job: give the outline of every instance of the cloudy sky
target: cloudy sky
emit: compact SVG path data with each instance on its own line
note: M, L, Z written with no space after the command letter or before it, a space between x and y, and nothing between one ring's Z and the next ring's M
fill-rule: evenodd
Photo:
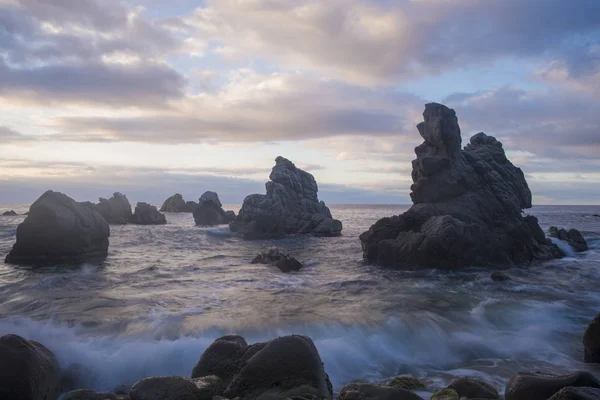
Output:
M79 200L91 200L122 190L132 200L160 201L178 191L191 201L207 190L216 190L226 203L240 203L247 194L262 191L276 156L283 155L316 176L322 200L332 203L409 203L410 167L414 147L422 141L416 129L426 102L441 102L456 110L465 140L481 130L502 140L511 160L525 171L537 204L600 204L600 0L153 0L0 0L0 203L31 202L47 189L61 190Z

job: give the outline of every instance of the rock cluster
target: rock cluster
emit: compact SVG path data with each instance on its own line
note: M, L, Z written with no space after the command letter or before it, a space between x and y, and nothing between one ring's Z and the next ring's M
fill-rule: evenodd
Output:
M536 259L547 259L561 257L560 249L546 238L534 216L522 216L522 210L531 207L531 194L523 173L507 159L501 143L494 138L481 132L473 136L465 148L461 150L461 132L455 112L442 104L430 103L425 106L424 121L416 127L425 141L414 149L417 157L413 162L411 197L414 204L408 211L399 216L381 219L360 236L364 257L369 262L392 267L405 268L452 268L471 266L526 264Z
M12 264L44 265L67 264L75 264L105 260L109 244L110 229L108 224L102 216L92 208L81 204L59 192L47 191L31 205L29 214L22 223L18 226L16 234L16 242L5 261Z
M197 206L193 211L193 215L196 225L207 226L226 224L230 223L235 217L235 213L232 211L226 211L222 208L222 204L217 193L211 191L207 191L199 198L199 202Z
M172 212L177 213L188 212L193 212L193 209L198 205L194 202L186 202L181 194L177 193L167 199L166 199L160 209L160 212Z
M135 211L130 220L131 223L141 225L159 225L167 223L165 215L159 212L156 207L144 202L138 202L136 206Z
M124 195L116 191L110 199L100 198L99 203L95 205L95 208L109 224L126 224L132 219L132 212L130 203L125 195Z
M299 271L303 266L297 259L281 252L275 248L274 249L270 249L259 254L250 262L253 264L267 264L274 265L282 271L286 273L294 271Z
M575 251L580 252L587 251L588 247L587 242L582 235L577 229L569 229L571 230L560 229L554 226L549 228L549 233L550 237L557 238L561 240L566 241Z
M330 211L324 202L318 200L318 186L312 175L298 168L289 159L278 157L270 175L270 181L266 183L266 195L253 194L246 197L238 216L230 224L231 231L242 233L244 239L248 240L278 238L288 234L312 234L322 236L336 236L341 234L343 224L338 220L333 219Z

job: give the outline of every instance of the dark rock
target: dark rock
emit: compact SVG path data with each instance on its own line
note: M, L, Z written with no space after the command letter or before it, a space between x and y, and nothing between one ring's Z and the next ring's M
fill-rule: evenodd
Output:
M355 383L350 383L343 388L336 400L422 400L422 398L409 390L387 386L379 386L366 383L357 382Z
M2 214L2 216L15 216L19 215L13 210L9 210L11 211L7 211Z
M459 396L457 392L455 390L448 388L447 388L435 393L431 396L431 400L459 400Z
M192 208L189 203L196 203L192 202L186 203L181 194L177 193L167 199L166 199L161 208L160 207L160 212L173 212L177 213L186 212L193 212Z
M425 389L425 384L421 381L415 378L404 376L399 376L401 377L396 377L391 380L387 385L398 389L412 390L421 389Z
M584 361L587 363L600 363L600 314L598 314L592 321L585 331L583 336L584 354Z
M94 386L95 380L92 370L84 365L77 363L69 365L69 367L62 372L61 381L61 387L62 391L73 391L73 390L86 388Z
M129 395L131 390L131 385L122 384L113 390L114 393L118 395Z
M56 400L60 393L60 371L58 363L53 353L40 343L28 340L16 335L5 335L0 338L0 399L13 400Z
M568 375L563 375L559 376L536 373L530 373L520 372L513 376L507 385L505 392L505 400L547 400L562 389L566 387L583 387L600 388L600 382L592 375L588 372L581 371Z
M190 380L197 386L201 393L198 400L212 400L214 396L224 393L225 388L222 381L217 375L213 375L203 377Z
M224 211L221 203L216 192L207 191L200 197L199 202L193 213L194 218L196 225L211 226L224 224L228 224L235 217L235 213L232 211Z
M261 263L262 264L269 264L274 265L278 268L283 272L287 273L293 271L298 271L304 266L296 259L288 255L281 253L277 248L272 248L257 255L251 262L253 264Z
M99 261L106 259L109 242L110 229L108 224L99 213L88 207L83 206L64 194L47 190L31 207L30 213L18 227L16 235L16 242L5 261L12 264L50 265L61 264L75 264Z
M156 207L148 204L144 202L138 202L136 206L135 211L131 219L131 223L141 225L161 225L167 223L165 215L159 212Z
M175 376L167 377L152 377L143 379L134 384L131 389L130 396L131 400L204 400L201 390L189 379Z
M499 398L499 393L494 387L484 381L463 377L459 378L455 378L448 387L456 392L460 398L465 397L469 399L491 399L495 400Z
M500 282L506 281L511 279L509 276L500 271L495 271L491 273L490 277L493 281Z
M100 198L98 203L95 207L97 210L109 224L126 224L132 219L132 212L130 203L126 196L116 191L110 199Z
M318 200L318 186L312 175L298 168L290 161L282 157L277 157L270 176L270 181L266 183L266 195L254 194L247 196L237 218L230 223L230 229L243 235L244 239L249 240L279 238L287 234L313 234L323 236L337 236L341 234L342 226L341 221L333 220L330 211L323 202Z
M87 389L80 389L67 393L63 400L119 400L124 398L113 393L97 392L93 390Z
M531 207L531 194L523 173L507 159L501 143L494 138L481 133L475 134L465 148L461 150L461 135L455 111L440 104L430 103L425 106L424 119L417 127L425 142L414 149L417 156L413 163L411 194L414 205L402 215L380 220L360 236L364 257L369 262L396 268L454 268L466 266L502 266L528 263L536 259L548 259L562 256L557 246L548 243L540 234L540 229L534 217L522 217L522 210Z
M587 242L582 235L577 229L573 229L567 230L563 229L559 229L552 225L549 229L549 237L557 238L568 243L576 252L582 252L588 250L588 246Z
M249 346L241 336L231 335L217 339L202 355L192 372L192 379L207 377L213 375L219 377L225 388L224 392L217 394L230 398L240 397L246 400L261 398L281 399L298 396L315 396L327 399L332 399L332 389L317 350L312 341L307 337L295 335L282 337L263 343L259 343Z
M550 398L547 400L595 400L600 399L600 389L584 387L567 387L562 389Z
M281 270L282 272L287 273L294 271L295 272L299 271L303 266L298 260L294 258L289 256L286 256L281 258L276 262L275 266Z
M186 204L190 211L191 212L193 213L198 206L199 204L197 202L191 201L187 201Z

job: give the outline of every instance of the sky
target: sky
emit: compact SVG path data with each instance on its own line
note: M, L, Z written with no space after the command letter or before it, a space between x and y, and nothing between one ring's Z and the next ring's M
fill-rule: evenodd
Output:
M115 191L126 193L130 200L158 203L178 191L187 200L196 200L206 189L218 192L223 203L240 204L248 193L262 193L275 158L281 154L316 177L320 199L333 204L409 204L411 161L422 139L415 127L427 102L440 102L456 110L464 141L481 130L501 140L511 161L524 170L536 204L600 204L600 0L251 0L0 0L0 203L31 203L47 189L59 190L80 201L110 196Z

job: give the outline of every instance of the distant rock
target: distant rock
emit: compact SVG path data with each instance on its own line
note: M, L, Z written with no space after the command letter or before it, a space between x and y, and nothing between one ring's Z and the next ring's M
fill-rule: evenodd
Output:
M341 234L342 222L332 219L331 213L324 202L317 200L318 186L312 175L298 168L288 159L281 157L277 157L270 176L270 181L266 183L266 195L254 194L247 196L239 213L235 220L230 223L230 229L234 232L240 232L246 240L278 238L288 234L313 234L323 236L337 236Z
M30 213L18 227L16 234L16 242L5 261L12 264L46 265L65 264L75 264L105 260L109 244L110 229L108 224L102 216L92 208L84 206L65 195L59 192L47 191L30 207Z
M364 257L368 262L396 268L455 268L467 266L487 266L525 264L534 260L562 257L558 247L547 241L534 217L522 217L522 210L531 207L531 194L523 173L507 159L501 143L494 138L481 132L473 136L465 148L461 150L461 132L455 112L441 104L431 103L426 105L423 115L425 121L416 126L424 142L415 148L416 158L413 163L411 194L414 205L402 215L381 219L360 236Z
M212 226L216 225L227 224L235 218L235 213L232 211L227 211L223 210L221 202L216 192L207 191L200 197L198 205L193 211L193 215L196 225L205 226Z
M116 191L110 199L100 198L98 203L95 207L96 211L98 211L109 224L126 224L132 219L132 211L130 203L125 195L124 195Z
M15 216L19 215L13 210L9 210L11 211L7 211L2 214L2 216Z
M587 363L595 363L600 364L600 314L598 314L592 321L586 330L583 337L584 353L584 361Z
M557 238L566 242L576 251L579 252L588 251L588 246L587 242L582 235L577 229L569 229L571 230L560 229L552 225L549 229L549 233L550 237Z
M156 207L144 202L138 202L136 206L135 211L130 221L131 223L141 225L159 225L167 223L165 215L159 212Z
M553 375L537 373L530 373L520 372L513 376L506 386L505 395L505 400L547 400L553 396L563 388L574 387L600 388L600 383L590 372L581 371L568 375Z
M190 206L190 202L186 203L181 194L177 193L170 197L165 201L160 209L160 212L171 212L178 213L187 212L191 212L194 210Z
M267 264L274 265L278 268L283 272L286 273L294 271L298 271L304 266L297 259L281 252L278 249L274 248L263 252L257 255L251 262L253 264Z

